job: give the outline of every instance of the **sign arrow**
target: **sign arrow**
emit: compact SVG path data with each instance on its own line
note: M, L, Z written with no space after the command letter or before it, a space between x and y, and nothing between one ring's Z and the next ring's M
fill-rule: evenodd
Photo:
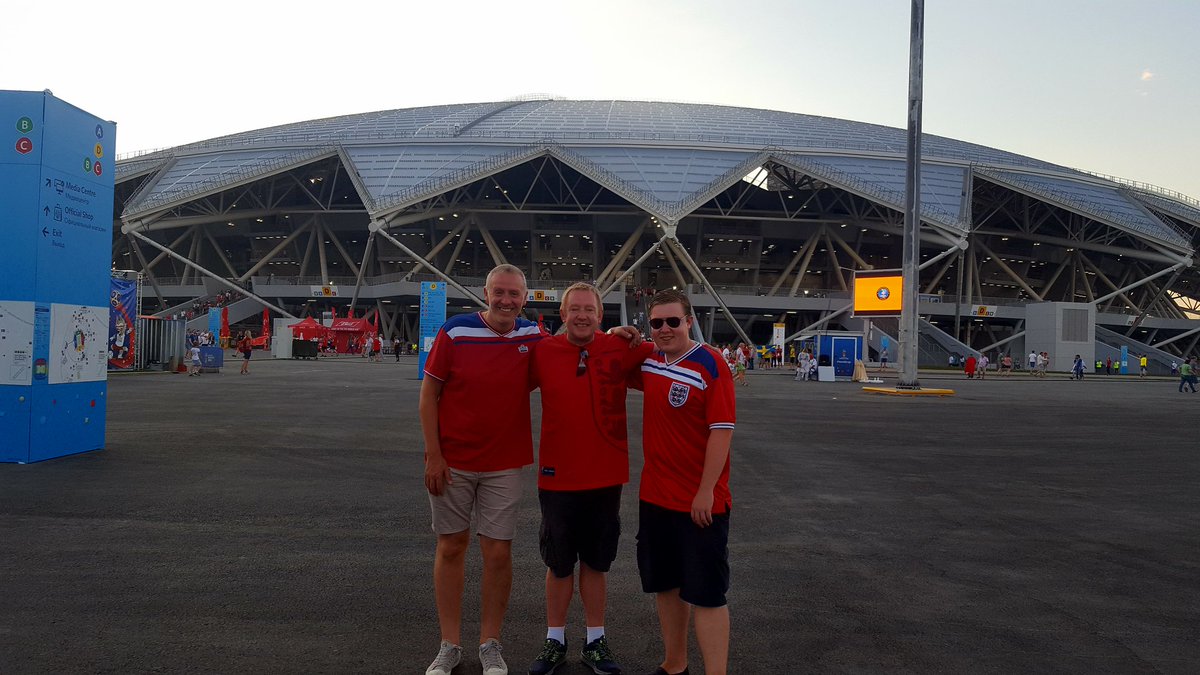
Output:
M49 236L48 235L48 229L44 227L42 231L43 237Z
M44 214L44 215L49 216L50 214L50 210L48 206L47 206L43 208Z
M45 182L46 187L51 187L51 179L47 178L46 177Z

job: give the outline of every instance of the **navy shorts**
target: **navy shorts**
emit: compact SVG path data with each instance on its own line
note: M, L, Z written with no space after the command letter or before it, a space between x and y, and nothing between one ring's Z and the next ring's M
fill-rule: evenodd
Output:
M730 513L714 514L712 525L702 528L692 521L690 513L673 511L641 500L639 530L637 536L637 560L644 593L656 593L679 589L680 598L690 604L702 607L720 607L726 605L726 596L730 583L730 571L728 559L728 538Z
M564 578L572 575L577 560L598 572L607 572L616 556L620 532L620 504L622 485L618 485L591 490L567 491L538 490L542 514L539 544L543 560L555 577Z

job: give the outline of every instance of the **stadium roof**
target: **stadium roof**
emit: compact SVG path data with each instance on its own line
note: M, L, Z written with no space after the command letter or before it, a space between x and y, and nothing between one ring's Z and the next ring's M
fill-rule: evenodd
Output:
M767 161L776 162L896 209L903 209L905 130L845 120L775 111L710 105L624 101L521 100L390 110L301 122L225 136L123 160L117 166L118 182L151 176L125 206L124 219L134 221L210 194L335 155L347 165L368 211L376 219L441 192L549 153L651 214L674 223ZM963 235L971 226L970 199L972 180L981 179L1076 212L1143 239L1191 255L1192 239L1152 208L1200 228L1200 203L1175 195L1153 195L1086 173L1017 154L929 134L923 139L922 220Z

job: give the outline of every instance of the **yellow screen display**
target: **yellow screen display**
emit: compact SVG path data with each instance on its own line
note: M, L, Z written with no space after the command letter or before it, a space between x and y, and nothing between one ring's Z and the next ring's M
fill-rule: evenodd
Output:
M854 281L853 314L857 316L885 316L900 315L902 307L902 296L903 276L897 272L883 274L856 274Z

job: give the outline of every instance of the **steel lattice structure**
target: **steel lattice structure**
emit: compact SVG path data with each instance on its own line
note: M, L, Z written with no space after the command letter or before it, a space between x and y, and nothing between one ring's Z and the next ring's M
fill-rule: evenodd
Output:
M536 99L394 110L295 123L124 158L118 162L114 265L143 270L156 311L168 313L230 285L254 296L235 312L245 317L265 304L295 316L311 309L310 285L337 284L338 302L381 314L385 334L413 337L418 280L444 278L462 287L456 296L469 308L488 268L501 261L525 268L532 288L560 288L581 278L598 282L624 321L636 320L636 309L621 290L685 285L694 296L706 338L763 340L771 322L784 321L790 334L821 325L857 326L844 313L851 270L899 266L904 194L905 130L836 119L745 108L667 103ZM922 162L921 310L930 339L921 359L934 361L957 344L974 350L1021 344L1025 303L1051 300L1094 303L1104 341L1156 346L1162 359L1193 351L1200 336L1200 322L1193 320L1200 293L1193 257L1200 228L1200 201L1175 193L956 140L925 134ZM966 316L980 303L997 309L986 321Z

